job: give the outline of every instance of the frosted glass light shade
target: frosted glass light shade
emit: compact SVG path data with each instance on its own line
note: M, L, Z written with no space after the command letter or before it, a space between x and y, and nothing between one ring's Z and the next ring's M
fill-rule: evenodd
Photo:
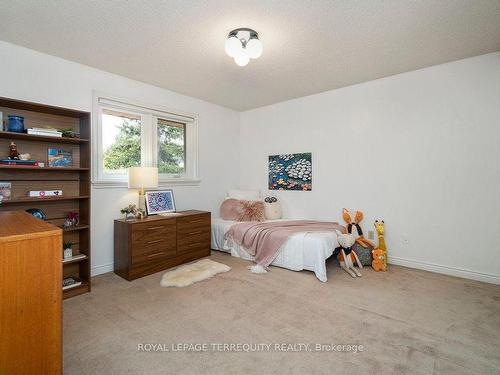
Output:
M235 57L234 60L237 65L242 67L247 65L249 63L250 57L249 57L247 52L243 49L240 53L240 54Z
M254 39L250 39L246 45L246 49L248 54L250 58L254 59L259 58L262 54L263 50L263 46L260 40L256 38L252 38Z
M150 188L154 188L158 187L158 167L130 167L128 171L128 187L138 189Z
M238 56L243 48L241 41L235 36L231 36L226 40L225 45L225 51L228 56L235 58Z

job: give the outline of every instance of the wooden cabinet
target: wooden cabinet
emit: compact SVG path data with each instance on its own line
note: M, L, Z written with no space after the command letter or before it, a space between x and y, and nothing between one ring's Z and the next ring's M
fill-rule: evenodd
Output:
M62 266L62 229L37 219L22 211L0 212L0 330L1 334L0 347L0 374L60 374L62 370L62 292L61 288Z
M210 245L211 221L210 212L192 210L175 213L167 216L150 216L140 220L115 220L114 229L114 269L115 273L130 281L177 265L210 255Z

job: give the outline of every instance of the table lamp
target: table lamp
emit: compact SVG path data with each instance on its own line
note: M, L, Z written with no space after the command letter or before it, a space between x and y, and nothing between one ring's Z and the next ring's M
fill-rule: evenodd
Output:
M145 203L144 188L158 188L158 167L130 167L128 170L128 188L133 189L139 189L139 203L138 207L146 211Z

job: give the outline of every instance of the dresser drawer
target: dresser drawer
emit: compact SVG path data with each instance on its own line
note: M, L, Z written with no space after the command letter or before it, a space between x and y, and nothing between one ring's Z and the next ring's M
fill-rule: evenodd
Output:
M132 225L132 242L135 244L147 243L147 242L155 240L166 240L170 238L175 238L176 234L176 224L175 220L161 220L156 223L141 223Z
M209 255L210 251L210 238L206 239L208 240L200 240L196 242L179 243L178 246L177 250L178 254L181 254L193 252L197 252L203 250L207 250L207 255Z
M188 234L183 234L185 235L178 234L178 238L177 242L179 247L196 243L201 242L207 243L210 242L211 235L210 231L206 230L200 230L196 231L193 231Z
M141 263L146 261L163 259L175 256L177 254L175 236L174 239L157 239L149 240L145 242L140 244L136 244L133 249L131 256L132 260L132 264L136 264Z
M205 214L193 215L177 218L177 227L179 233L184 233L201 229L206 229L210 230L211 219L209 213Z

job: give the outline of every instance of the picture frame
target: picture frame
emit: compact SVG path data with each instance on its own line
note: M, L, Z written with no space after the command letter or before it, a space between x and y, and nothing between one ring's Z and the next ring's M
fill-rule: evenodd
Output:
M270 155L268 161L268 186L269 190L284 190L307 191L311 191L312 189L313 176L312 153L310 152L306 152L302 153L284 154L274 155Z
M73 161L72 151L59 149L55 148L48 148L48 167L72 167Z
M167 190L145 191L145 197L146 203L147 215L154 215L166 213L171 213L176 211L173 190L169 189L165 189Z
M7 201L11 199L12 191L12 184L9 182L0 182L0 202L5 201Z

